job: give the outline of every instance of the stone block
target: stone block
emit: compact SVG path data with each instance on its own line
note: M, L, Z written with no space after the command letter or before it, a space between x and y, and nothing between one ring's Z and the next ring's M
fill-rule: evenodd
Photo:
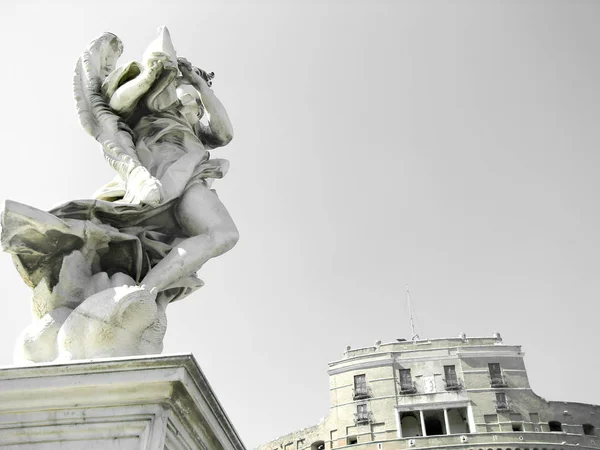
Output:
M195 449L210 450L246 450L242 442L193 356L189 354L175 355L117 358L5 367L0 369L0 449L29 450L81 449L90 450L163 450Z

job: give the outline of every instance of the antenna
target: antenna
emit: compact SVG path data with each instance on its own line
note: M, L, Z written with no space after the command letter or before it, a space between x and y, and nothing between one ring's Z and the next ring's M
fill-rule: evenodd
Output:
M412 336L411 341L420 340L420 338L416 331L413 318L412 305L410 294L408 286L408 283L406 283L406 293L409 312L410 323Z

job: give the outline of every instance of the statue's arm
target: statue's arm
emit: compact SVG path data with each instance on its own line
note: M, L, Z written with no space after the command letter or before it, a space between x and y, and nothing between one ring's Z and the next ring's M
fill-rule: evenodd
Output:
M138 76L119 87L110 98L109 105L112 110L119 114L132 111L141 97L149 90L162 69L162 62L158 60L153 60L145 70Z
M203 76L201 70L191 66L184 58L180 58L178 62L184 81L189 82L200 94L208 121L208 127L199 122L196 126L199 136L202 140L206 141L213 147L218 147L227 145L233 139L233 128L230 120L225 108L209 86L207 81L207 77Z
M204 105L208 120L208 127L199 122L199 132L205 136L199 136L208 139L213 146L225 146L233 139L233 128L225 108L203 78L194 86L199 92Z

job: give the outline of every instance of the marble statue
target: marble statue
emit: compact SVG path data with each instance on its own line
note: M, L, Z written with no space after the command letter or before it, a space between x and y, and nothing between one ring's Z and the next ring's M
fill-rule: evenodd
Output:
M15 352L16 362L40 362L160 353L167 323L165 310L170 302L184 298L204 284L195 274L208 260L229 251L238 241L238 232L231 217L211 186L213 180L224 176L228 169L227 160L212 158L208 151L231 142L233 131L227 113L211 88L214 75L191 65L185 58L178 58L166 27L160 27L157 39L150 44L141 61L116 67L123 48L120 38L110 33L105 33L90 43L76 64L74 87L77 110L82 127L101 144L105 158L117 176L90 199L70 201L47 212L9 200L2 215L2 246L12 257L21 277L33 291L32 306L33 322L21 333Z

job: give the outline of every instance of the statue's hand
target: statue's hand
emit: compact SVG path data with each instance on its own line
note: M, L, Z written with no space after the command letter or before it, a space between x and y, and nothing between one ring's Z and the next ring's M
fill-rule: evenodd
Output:
M144 75L151 80L155 80L165 67L169 67L174 66L175 63L169 59L168 55L164 53L160 52L153 52L147 60L146 63L146 67L144 71Z
M212 81L214 77L214 72L209 73L197 67L193 66L186 58L180 57L178 60L178 67L182 74L182 78L184 82L195 85L199 85L206 84L211 87Z
M148 170L142 166L137 166L130 174L127 180L127 190L125 198L132 203L139 203L151 205L157 205L161 203L162 197L162 186L159 180L152 176Z

